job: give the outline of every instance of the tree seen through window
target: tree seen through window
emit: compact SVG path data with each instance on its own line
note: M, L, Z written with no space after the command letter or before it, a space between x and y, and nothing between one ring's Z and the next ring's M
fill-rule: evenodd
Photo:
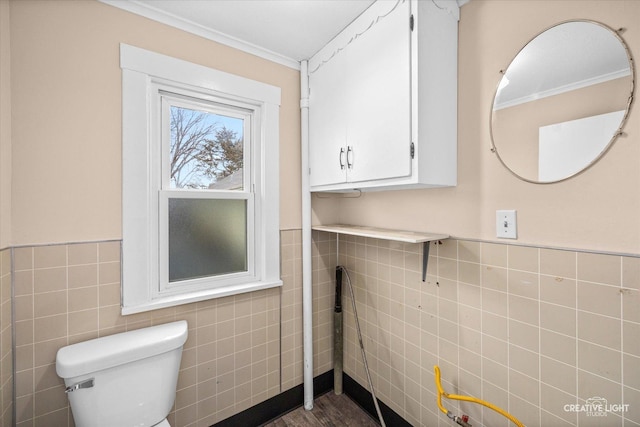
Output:
M170 174L171 188L200 189L216 189L243 190L243 119L225 116L205 111L200 111L171 105L170 124L171 137L170 144Z

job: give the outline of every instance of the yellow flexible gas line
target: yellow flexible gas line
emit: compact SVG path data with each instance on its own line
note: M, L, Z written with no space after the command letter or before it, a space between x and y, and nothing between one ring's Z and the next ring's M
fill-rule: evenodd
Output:
M439 367L435 364L434 368L435 376L435 381L438 393L437 398L437 402L439 409L449 417L454 419L450 412L442 405L442 401L441 399L443 395L448 399L464 401L480 404L497 412L507 418L519 427L526 427L520 421L510 414L502 409L486 401L469 396L448 394L443 389L441 383L441 376Z

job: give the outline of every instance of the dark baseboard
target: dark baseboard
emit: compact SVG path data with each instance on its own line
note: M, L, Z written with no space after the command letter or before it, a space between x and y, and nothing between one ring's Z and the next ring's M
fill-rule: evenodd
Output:
M260 426L277 418L303 405L304 399L304 388L301 384L231 417L217 423L210 427L241 427ZM371 415L374 420L379 420L370 392L346 374L343 373L343 392L365 411ZM409 423L384 403L378 400L379 406L386 425L396 427L413 427ZM314 396L319 396L333 389L333 369L314 378Z
M260 426L285 414L303 405L304 401L304 388L302 384L297 386L246 410L217 423L210 427L241 427ZM313 384L314 396L318 396L327 392L333 389L333 369L314 378Z
M343 373L343 391L356 403L364 410L371 415L373 419L378 420L378 416L373 401L372 396L368 389L365 388L358 383L349 376ZM386 425L396 427L412 427L412 425L410 424L394 411L378 399L379 407Z

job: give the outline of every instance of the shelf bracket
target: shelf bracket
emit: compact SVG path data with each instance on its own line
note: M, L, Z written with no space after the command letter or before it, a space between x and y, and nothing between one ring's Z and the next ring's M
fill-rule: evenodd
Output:
M429 254L430 246L431 241L426 241L424 242L423 243L423 250L422 277L422 281L426 283L426 279L427 271Z
M396 241L415 244L422 243L423 247L422 281L426 282L429 253L431 241L441 245L441 240L451 237L445 234L425 233L397 230L393 230L362 226L333 224L325 226L319 225L311 227L314 230L356 236L378 239Z

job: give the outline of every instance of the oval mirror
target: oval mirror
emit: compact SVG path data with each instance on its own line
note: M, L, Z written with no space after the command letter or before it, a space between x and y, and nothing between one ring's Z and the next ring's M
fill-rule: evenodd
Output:
M634 70L628 48L617 32L602 24L592 21L570 21L551 27L530 41L517 55L503 73L492 105L491 126L492 150L506 167L519 178L532 183L548 183L561 181L582 172L601 158L621 132L633 99L634 85Z

